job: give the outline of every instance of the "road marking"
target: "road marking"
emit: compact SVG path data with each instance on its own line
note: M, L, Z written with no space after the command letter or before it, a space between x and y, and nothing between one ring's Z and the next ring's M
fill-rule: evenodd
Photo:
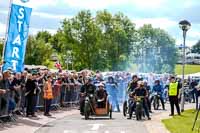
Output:
M109 131L105 131L104 133L111 133ZM125 131L121 131L120 133L125 133Z
M64 133L77 133L71 130L64 130ZM89 131L84 131L84 133L92 133ZM107 129L104 133L110 133ZM103 126L103 124L98 124L100 128L100 126ZM120 133L125 133L125 131L121 131ZM99 128L96 130L96 129L92 131L97 131ZM93 125L95 124L91 124L89 125ZM95 128L96 128L96 127L95 126Z
M64 133L78 133L76 131L70 130L64 130Z
M70 133L72 131L66 130L64 130L64 133Z
M103 124L88 124L92 126L91 130L93 131L97 131L100 127L101 126L105 125Z

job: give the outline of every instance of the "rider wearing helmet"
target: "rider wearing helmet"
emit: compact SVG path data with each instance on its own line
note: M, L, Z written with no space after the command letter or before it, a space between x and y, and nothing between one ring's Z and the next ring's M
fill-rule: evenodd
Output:
M164 101L162 96L163 92L163 88L160 84L160 80L155 80L155 83L152 90L152 93L156 93L154 92L159 93L157 94L161 96L159 97L162 105L163 110L165 110L165 108ZM152 102L154 97L151 98L151 104Z
M108 95L107 92L104 88L104 84L102 83L101 82L98 86L98 91L97 89L96 93L97 107L100 108L105 108L107 95Z
M139 96L140 98L140 96L144 97L142 104L146 115L149 121L151 119L149 113L149 112L145 98L149 96L148 95L146 89L144 87L144 82L142 81L138 81L138 87L135 89L134 94L135 97Z
M133 75L132 78L133 79L129 82L127 90L127 93L130 93L128 94L129 96L129 100L128 104L130 105L128 105L130 109L129 111L129 115L128 119L131 119L132 117L133 112L135 109L135 103L133 102L132 101L130 98L133 98L133 93L136 88L137 88L138 84L138 76L137 75Z
M150 97L150 93L151 89L150 85L148 85L148 81L146 80L144 80L144 88L146 89L148 97L146 97L146 101L148 106L149 112L152 113L151 108L151 103L149 97Z
M85 96L88 95L93 94L94 95L96 90L96 86L92 84L92 78L88 77L86 77L86 83L81 87L80 94L80 98L81 96L80 101L80 112L82 116L84 113L84 106Z
M128 87L128 92L133 92L135 89L136 87L137 89L137 85L138 79L137 75L133 75L132 78L133 79L129 82Z

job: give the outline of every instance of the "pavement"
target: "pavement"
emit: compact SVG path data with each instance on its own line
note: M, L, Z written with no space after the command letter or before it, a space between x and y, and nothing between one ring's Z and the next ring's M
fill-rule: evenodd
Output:
M171 118L169 116L170 111L169 110L169 105L166 105L167 110L165 111L162 110L154 111L151 116L152 120L148 121L149 120L137 121L136 122L135 118L131 120L127 120L122 114L123 113L113 113L113 119L109 120L111 119L104 117L100 118L96 118L92 117L90 120L86 120L82 117L79 115L79 111L76 109L61 111L52 112L53 116L54 117L46 117L41 114L38 115L38 118L24 118L22 117L18 118L17 122L11 123L7 123L0 127L0 133L134 133L169 133L169 132L164 126L161 121L163 119ZM195 104L186 104L184 109L190 109L196 106L193 105Z
M6 123L0 125L0 133L33 133L37 130L42 127L46 124L51 122L57 120L64 118L65 116L69 116L74 114L78 114L80 112L76 109L64 109L66 110L61 110L52 112L53 116L54 117L47 117L42 114L44 113L38 113L37 116L38 116L37 118L33 118L19 117L16 122L12 122Z
M148 133L170 133L162 123L163 118L164 119L168 119L173 117L168 115L170 114L170 109L169 104L166 104L166 106L167 110L163 111L164 110L159 110L155 112L155 115L153 112L152 119L151 121L146 121L144 122L146 129L147 127ZM195 108L195 104L193 103L189 103L191 104L186 103L184 107L186 111L187 110L189 109L193 109ZM175 109L175 116L176 114L176 107Z

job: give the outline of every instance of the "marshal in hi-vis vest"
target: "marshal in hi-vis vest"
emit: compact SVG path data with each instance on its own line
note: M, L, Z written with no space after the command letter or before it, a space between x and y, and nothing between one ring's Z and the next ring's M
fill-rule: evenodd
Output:
M49 82L47 81L44 87L44 99L53 99L53 93L51 83L47 83Z
M170 83L169 88L169 96L177 96L178 92L178 82L174 83Z

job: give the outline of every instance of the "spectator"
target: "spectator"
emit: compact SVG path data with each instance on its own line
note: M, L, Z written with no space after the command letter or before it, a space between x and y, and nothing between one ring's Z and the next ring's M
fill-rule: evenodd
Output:
M36 92L36 85L33 77L34 75L29 74L27 80L25 87L26 87L26 93L25 93L27 104L27 108L26 115L28 118L30 114L32 117L37 117L35 114L35 108L36 100L35 102Z
M107 87L109 91L108 92L111 96L112 105L113 107L113 112L116 106L117 109L117 112L120 112L120 109L118 99L117 92L118 94L118 84L115 82L113 77L112 76L108 78L108 82L106 83L106 87Z
M19 110L21 99L21 84L22 82L21 77L21 73L16 73L12 83L11 84L12 88L13 86L14 96L14 100L16 104L17 108L17 110L15 111L19 112Z
M8 112L10 115L14 110L16 106L16 102L20 101L19 100L17 95L15 95L16 92L15 87L17 87L13 85L14 77L13 75L8 78L9 82L9 87L10 95L8 99L9 99L9 103Z
M191 83L190 84L190 88L192 89L191 93L193 101L194 104L196 100L195 101L195 96L199 94L197 94L197 89L195 87L199 84L196 82L197 81L193 79Z
M5 80L3 79L3 75L0 74L0 116L4 115L7 105L6 92L5 84Z
M199 82L195 88L196 93L195 91L196 95L195 93L196 101L196 110L200 109L198 107L198 99L200 95L200 80Z
M52 79L50 75L49 77L48 75L47 80L43 89L44 95L44 105L45 109L44 114L46 116L51 116L50 112L49 114L50 110L51 104L53 97L52 83Z
M6 115L4 116L8 115L9 100L10 95L9 94L9 87L10 87L9 83L9 79L11 76L11 72L8 68L8 70L5 70L3 73L3 80L2 78L0 85L1 83L1 89L5 91L1 91L3 92L3 95L1 97L1 110L0 115Z

